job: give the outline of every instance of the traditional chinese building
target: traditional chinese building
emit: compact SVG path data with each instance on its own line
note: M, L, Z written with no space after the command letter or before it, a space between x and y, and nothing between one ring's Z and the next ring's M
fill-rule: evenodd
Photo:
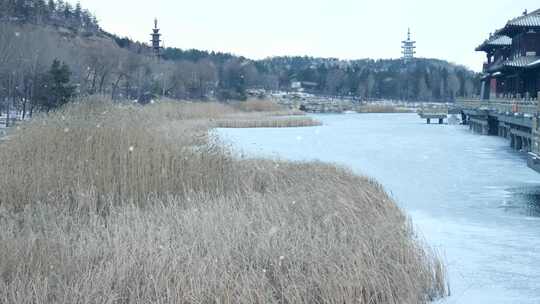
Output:
M154 26L153 33L151 34L152 40L151 38L152 47L155 57L159 60L161 56L161 52L162 48L161 43L162 42L161 37L160 29L158 27L158 21L156 18L154 21L155 28Z
M506 25L493 34L475 50L485 52L487 56L487 60L483 68L484 75L482 85L481 98L485 100L494 99L522 99L529 100L537 97L540 87L540 9L529 14L526 10L523 15L508 21Z
M416 53L416 41L411 40L411 33L410 29L408 29L407 38L406 40L402 41L402 59L404 62L408 62L414 59L414 57Z

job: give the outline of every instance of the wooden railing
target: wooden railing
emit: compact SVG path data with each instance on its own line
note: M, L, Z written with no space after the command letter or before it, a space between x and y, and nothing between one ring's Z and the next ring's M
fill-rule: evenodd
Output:
M507 99L497 98L492 100L466 99L461 99L456 102L456 106L464 109L477 110L484 110L495 111L501 113L515 113L528 114L532 115L539 112L539 101L532 99Z

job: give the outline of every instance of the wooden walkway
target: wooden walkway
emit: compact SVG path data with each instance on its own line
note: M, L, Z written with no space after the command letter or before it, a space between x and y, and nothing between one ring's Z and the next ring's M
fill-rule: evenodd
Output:
M444 120L448 118L448 112L449 114L448 108L429 108L427 109L423 109L418 112L418 114L421 118L426 120L427 124L431 124L432 119L433 120L438 121L439 124L444 124Z
M528 98L524 99L509 99L495 98L491 100L460 100L456 102L456 106L461 112L464 119L464 123L469 125L470 129L478 134L498 136L505 138L509 141L511 147L516 150L528 153L528 165L533 169L540 172L540 97L537 99Z

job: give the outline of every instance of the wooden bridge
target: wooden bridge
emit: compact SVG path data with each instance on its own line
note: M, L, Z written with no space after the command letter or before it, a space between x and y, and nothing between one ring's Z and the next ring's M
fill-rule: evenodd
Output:
M417 112L421 118L426 120L427 124L430 124L432 120L438 121L439 124L444 124L445 120L451 115L460 114L461 110L455 107L443 106L438 107L424 108Z
M431 124L431 120L438 120L439 125L440 124L443 124L445 119L447 119L448 115L447 113L429 113L419 112L419 115L422 119L426 119L427 124Z
M448 118L448 113L428 113L420 112L417 114L421 117L419 118L425 119L427 124L429 125L431 122L431 120L438 120L440 125L441 125L445 122L443 121Z
M524 99L506 98L495 98L491 100L485 100L467 99L456 101L456 109L461 112L463 123L469 125L470 129L475 132L484 135L499 136L508 139L510 146L515 150L528 153L528 165L540 173L540 91L537 99L528 98Z

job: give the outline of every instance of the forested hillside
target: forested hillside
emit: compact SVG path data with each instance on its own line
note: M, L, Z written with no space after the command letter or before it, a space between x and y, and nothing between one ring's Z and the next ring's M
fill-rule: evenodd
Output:
M74 95L107 94L113 97L145 101L155 95L164 95L174 98L203 100L214 99L244 99L248 88L255 88L276 91L289 91L293 82L310 83L308 91L317 94L348 96L355 96L361 99L386 98L408 100L452 101L459 96L472 95L478 92L476 75L465 68L441 60L418 59L406 64L399 60L372 60L342 61L335 59L303 57L279 57L256 61L230 54L172 48L163 50L163 59L158 63L147 45L109 33L99 27L97 18L78 4L74 5L64 1L42 0L0 0L0 99L4 110L9 105L27 109L35 106L46 111L64 102ZM163 28L164 35L174 35Z
M276 57L256 62L258 69L262 74L278 76L279 87L285 87L290 85L291 80L310 83L312 92L317 93L340 96L351 95L364 99L381 98L407 100L453 101L456 97L474 95L479 89L477 85L476 74L464 67L455 65L442 60L432 59L416 59L405 64L401 59L387 60L375 60L369 59L349 61L341 61L337 59L312 58L308 57Z

